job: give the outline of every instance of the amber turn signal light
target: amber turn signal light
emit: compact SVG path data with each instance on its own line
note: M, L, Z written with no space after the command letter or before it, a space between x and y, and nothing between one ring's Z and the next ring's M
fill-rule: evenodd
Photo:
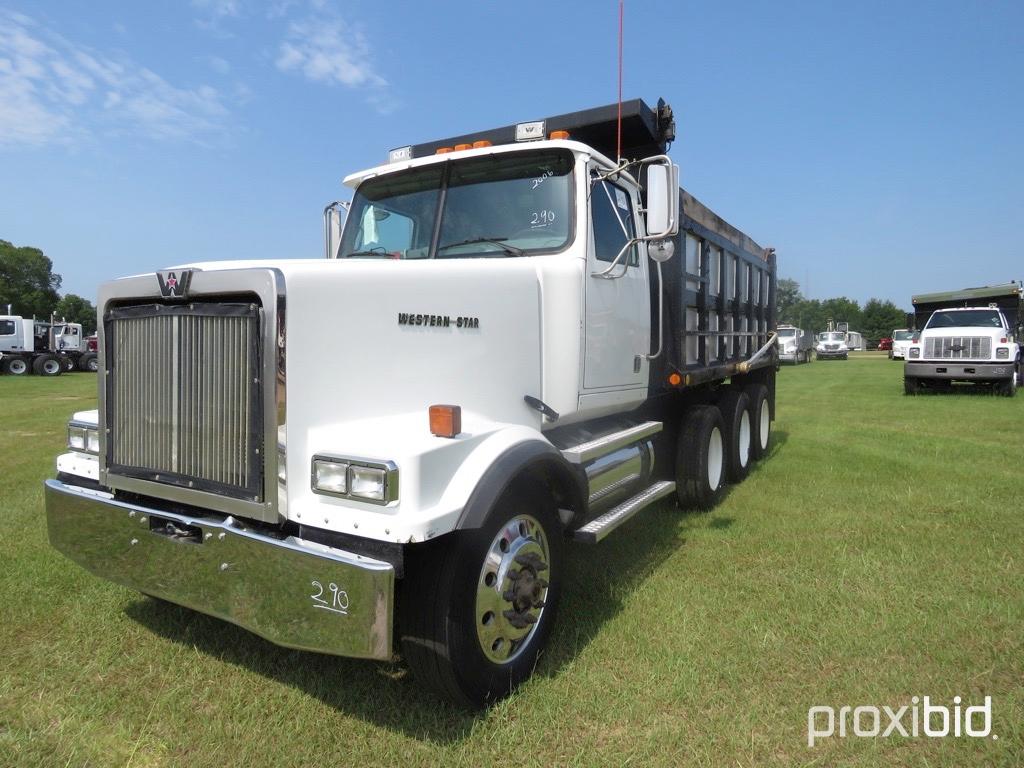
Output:
M456 405L431 405L429 409L429 421L431 433L436 436L451 438L457 435L462 431L461 422L461 407Z

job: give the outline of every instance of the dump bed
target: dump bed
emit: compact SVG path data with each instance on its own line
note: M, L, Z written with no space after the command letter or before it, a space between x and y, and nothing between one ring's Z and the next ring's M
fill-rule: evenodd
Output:
M1002 310L1012 328L1019 335L1024 334L1022 326L1024 322L1024 286L1016 281L1003 284L936 293L916 295L911 299L914 307L915 328L921 330L933 312L939 309L951 308L996 306Z

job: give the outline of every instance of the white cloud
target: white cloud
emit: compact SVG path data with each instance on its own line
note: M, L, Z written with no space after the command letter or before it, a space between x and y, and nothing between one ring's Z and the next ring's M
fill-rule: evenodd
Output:
M72 143L87 135L127 133L160 139L199 139L222 131L228 112L218 91L207 85L190 88L177 87L158 74L126 58L112 58L72 42L43 27L24 15L0 11L0 147Z
M388 82L375 71L372 62L372 49L365 35L337 18L324 18L323 15L289 23L284 41L280 44L275 64L282 72L299 72L312 81L368 91L368 101L379 111L385 112L390 109L387 94Z

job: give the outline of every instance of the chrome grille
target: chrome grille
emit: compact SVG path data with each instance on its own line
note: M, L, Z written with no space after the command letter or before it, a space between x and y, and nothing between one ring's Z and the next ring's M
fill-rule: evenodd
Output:
M987 359L991 357L991 337L953 337L933 337L925 339L925 357L931 359Z
M107 459L109 472L260 501L262 489L259 364L259 306L252 304L149 305L113 309L106 317L107 415Z

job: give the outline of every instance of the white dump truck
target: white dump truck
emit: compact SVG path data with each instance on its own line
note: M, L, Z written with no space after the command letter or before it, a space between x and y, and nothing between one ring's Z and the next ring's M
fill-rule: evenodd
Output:
M790 362L795 364L811 362L814 344L811 334L804 330L788 324L779 324L777 328L780 362Z
M387 163L347 177L353 198L338 242L328 238L328 260L222 261L183 266L105 283L99 292L99 410L76 413L69 426L69 447L45 487L49 537L56 548L101 578L238 624L284 647L373 659L404 658L419 682L464 705L480 706L503 696L532 673L555 620L570 543L594 546L656 502L708 509L768 451L776 384L775 257L680 188L665 147L675 134L669 106L623 103L619 154L616 105L393 150Z
M907 350L904 368L905 394L913 395L924 389L950 389L956 382L988 385L1001 394L1012 397L1019 386L1022 366L1020 341L1024 328L1024 292L1020 283L1012 282L1006 284L923 295L913 297L916 324L921 330L916 334Z

